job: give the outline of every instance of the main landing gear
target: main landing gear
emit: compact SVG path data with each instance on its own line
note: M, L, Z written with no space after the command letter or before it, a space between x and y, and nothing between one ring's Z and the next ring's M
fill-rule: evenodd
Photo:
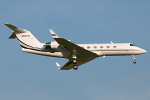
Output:
M78 68L77 63L76 50L73 50L72 58L73 60L73 66L74 70L77 70Z
M131 54L131 56L133 59L133 63L136 64L136 59L133 54L132 56Z
M77 60L74 58L73 57L73 61L74 67L73 65L74 70L77 70L78 68L77 64Z

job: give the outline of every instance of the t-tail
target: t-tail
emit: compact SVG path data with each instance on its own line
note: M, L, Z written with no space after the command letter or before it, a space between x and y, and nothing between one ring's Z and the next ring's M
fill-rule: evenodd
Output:
M10 24L4 24L11 29L12 31L13 29L13 33L9 38L9 39L13 39L17 38L22 48L23 49L27 49L34 50L37 49L35 50L41 49L42 45L42 43L41 43L33 36L31 32L24 29L21 29L17 27Z

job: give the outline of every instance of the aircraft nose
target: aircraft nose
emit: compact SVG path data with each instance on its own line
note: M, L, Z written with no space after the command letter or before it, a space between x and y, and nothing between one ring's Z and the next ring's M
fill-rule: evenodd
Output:
M142 49L141 52L142 54L148 52L146 50Z

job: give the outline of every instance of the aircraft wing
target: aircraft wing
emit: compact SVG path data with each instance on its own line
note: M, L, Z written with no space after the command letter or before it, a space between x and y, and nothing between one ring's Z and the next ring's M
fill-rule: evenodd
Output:
M50 28L50 31L52 35L52 36L57 42L59 44L64 48L70 53L70 57L68 62L62 67L57 63L56 64L60 70L67 70L72 69L74 65L73 66L73 62L72 55L75 54L77 58L77 65L79 66L92 60L98 57L99 56L95 53L81 47L63 38L59 38Z
M74 65L73 66L73 61L71 60L69 60L65 65L61 67L56 61L56 64L58 68L58 69L63 70L68 70L72 69ZM78 60L77 58L77 65L79 66L88 62L96 58L91 58L93 59L86 59L82 60L84 59L80 60L82 59Z
M94 58L99 56L95 53L85 49L67 40L63 38L59 38L50 28L50 31L53 37L57 42L59 44L65 48L66 50L72 54L75 53L75 54L78 60L79 57L80 58Z

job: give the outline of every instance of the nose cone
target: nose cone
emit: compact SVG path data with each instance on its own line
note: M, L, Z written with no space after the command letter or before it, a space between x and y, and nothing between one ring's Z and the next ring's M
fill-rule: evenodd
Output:
M141 54L143 54L147 52L147 51L143 49L140 50Z

